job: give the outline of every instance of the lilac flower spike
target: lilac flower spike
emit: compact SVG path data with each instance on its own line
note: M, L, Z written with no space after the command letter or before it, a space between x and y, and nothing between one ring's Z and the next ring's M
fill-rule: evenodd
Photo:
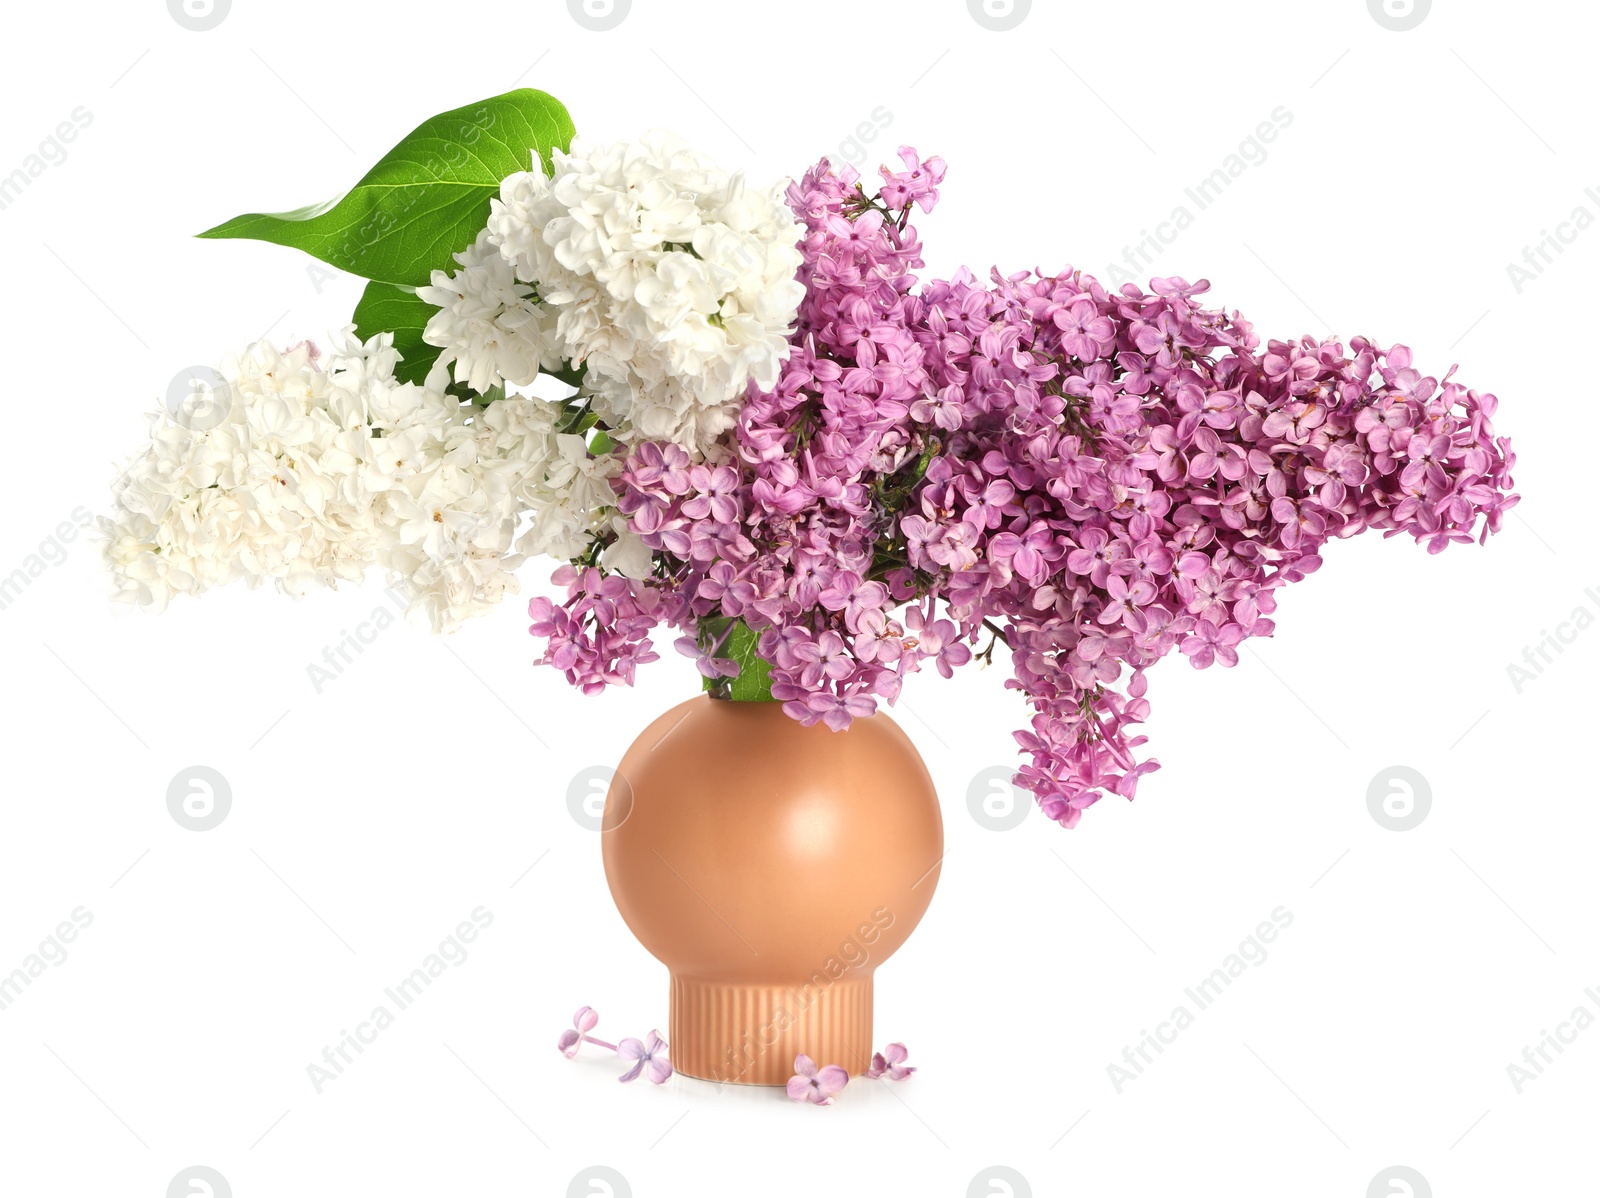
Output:
M667 1055L668 1044L663 1040L657 1030L652 1030L644 1042L632 1037L624 1038L617 1047L618 1055L624 1059L634 1061L633 1067L620 1076L618 1080L625 1083L635 1080L643 1070L648 1070L649 1079L656 1085L663 1084L673 1075L674 1069Z
M850 1081L847 1071L836 1065L823 1066L820 1070L812 1059L802 1053L795 1058L794 1066L796 1073L787 1084L787 1095L793 1101L827 1105L831 1104L835 1095Z
M586 1042L613 1051L617 1051L617 1046L588 1035L598 1024L598 1013L592 1008L584 1005L575 1014L573 1020L574 1028L564 1030L558 1040L558 1048L569 1060L575 1057L582 1043Z
M904 1044L896 1042L888 1045L883 1053L874 1053L871 1064L864 1074L867 1078L876 1079L881 1077L896 1081L904 1079L916 1071L916 1068L904 1064L908 1057L908 1051Z

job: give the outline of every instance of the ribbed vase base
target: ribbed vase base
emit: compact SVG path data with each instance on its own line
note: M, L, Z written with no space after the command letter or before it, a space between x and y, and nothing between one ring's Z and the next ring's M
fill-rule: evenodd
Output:
M669 1027L670 1056L676 1070L688 1076L723 1083L782 1086L794 1075L794 1058L804 1052L820 1065L838 1064L855 1076L870 1065L872 1051L872 977L831 980L823 974L794 985L766 985L671 976Z

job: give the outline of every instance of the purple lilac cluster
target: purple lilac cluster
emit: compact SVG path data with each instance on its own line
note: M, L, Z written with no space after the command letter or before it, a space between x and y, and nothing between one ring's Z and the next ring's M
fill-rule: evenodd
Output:
M707 676L738 672L704 628L731 617L758 631L773 695L795 719L840 729L898 695L904 677L929 664L943 674L1004 644L1034 718L1016 737L1029 761L1017 775L1049 816L1069 827L1107 791L1132 798L1139 778L1157 766L1134 755L1146 738L1129 731L1147 717L1145 669L1176 648L1196 667L1235 664L1242 640L1272 632L1277 589L1319 568L1323 543L1371 528L1412 535L1433 552L1496 530L1512 505L1512 452L1491 426L1496 398L1420 372L1406 347L1309 339L1261 344L1246 320L1200 305L1208 283L1157 278L1149 295L1131 284L1113 293L1082 272L955 277L919 286L920 248L911 209L932 210L946 167L909 151L872 196L853 170L821 162L789 190L789 203L804 225L804 300L787 367L772 392L751 390L723 455L697 463L675 444L635 445L615 483L619 508L655 555L655 576L644 582L568 568L566 605L533 601L534 633L550 639L545 657L587 690L631 680L656 622L675 626Z

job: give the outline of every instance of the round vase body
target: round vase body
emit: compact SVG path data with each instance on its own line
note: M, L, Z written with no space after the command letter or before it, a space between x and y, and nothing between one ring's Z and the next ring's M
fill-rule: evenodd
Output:
M784 1085L799 1052L857 1075L871 1063L873 973L910 935L932 898L943 853L943 829L936 793L924 763L904 732L884 713L858 719L843 733L797 723L775 702L731 702L700 696L674 707L648 726L623 756L608 794L601 837L607 884L630 931L672 974L668 1039L674 1067L690 1076L728 1083Z

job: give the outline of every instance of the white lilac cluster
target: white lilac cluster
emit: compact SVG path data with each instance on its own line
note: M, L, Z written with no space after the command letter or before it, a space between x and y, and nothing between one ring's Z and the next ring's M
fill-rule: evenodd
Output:
M359 579L373 566L382 567L440 632L492 607L517 584L512 573L527 551L572 557L590 543L597 523L614 521L610 457L590 458L581 436L559 432L563 404L514 396L480 408L445 393L446 374L437 368L424 385L396 382L392 335L385 333L362 343L345 330L325 366L308 344L281 351L263 340L221 364L219 386L204 411L156 412L148 446L114 483L115 515L100 522L117 597L160 610L176 594L197 594L225 582L273 580L287 594ZM516 527L524 514L532 518L519 541Z
M804 288L797 278L801 233L777 186L758 192L674 142L660 136L638 143L555 152L553 174L522 173L505 180L486 229L417 295L435 308L422 337L442 351L423 384L399 382L391 333L360 342L346 329L325 365L308 344L281 351L263 340L221 364L222 385L205 412L156 412L149 445L114 484L115 515L101 521L117 597L160 609L176 594L196 594L226 582L272 580L287 594L359 579L374 566L385 571L442 632L496 605L516 584L512 573L526 553L578 559L606 533L602 565L634 578L649 577L652 553L617 510L612 481L624 455L590 449L588 411L617 447L645 438L676 442L697 458L715 456L751 381L766 390L776 386ZM508 392L582 363L585 385L574 401L554 401ZM452 378L482 398L466 401L449 392Z
M584 394L614 440L626 444L641 439L671 440L702 457L732 425L749 381L769 390L777 381L804 288L797 278L802 230L783 200L781 185L758 191L662 135L639 142L592 148L576 140L570 153L555 152L551 176L538 169L506 178L486 230L452 276L440 271L419 295L441 308L423 336L456 361L455 379L473 386L529 382L535 368L557 358L585 366Z

